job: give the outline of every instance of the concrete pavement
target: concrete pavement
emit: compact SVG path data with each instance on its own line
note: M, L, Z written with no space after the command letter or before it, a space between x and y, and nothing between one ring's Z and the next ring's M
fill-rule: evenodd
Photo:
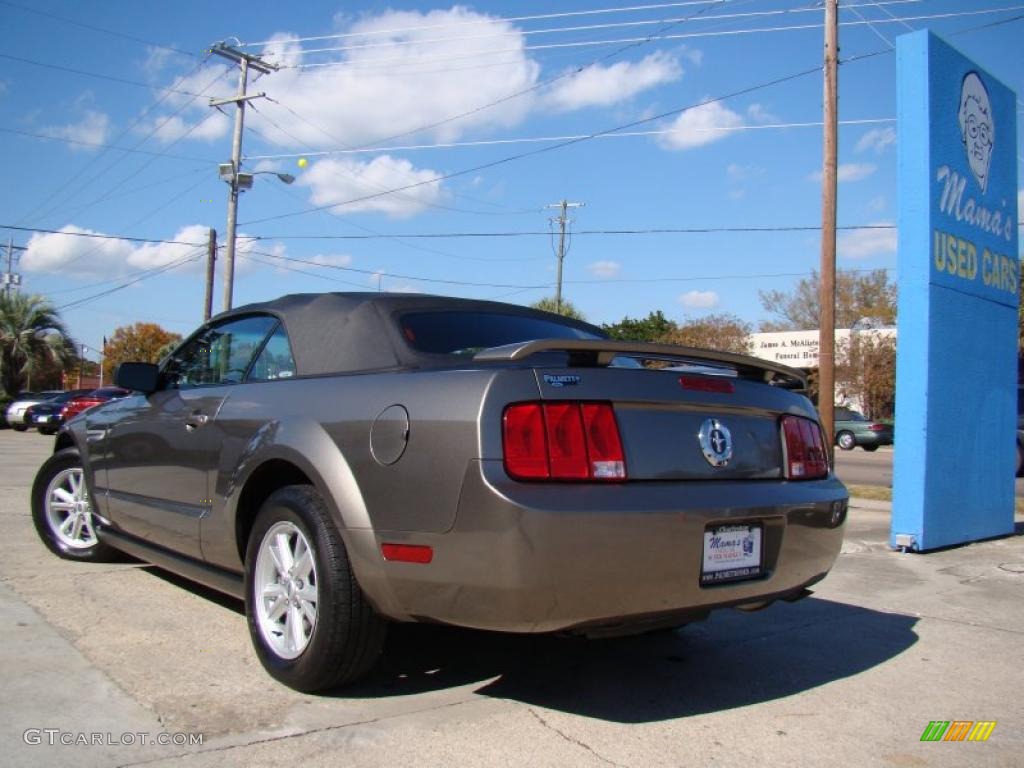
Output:
M682 630L638 638L590 642L538 637L513 637L435 627L401 627L392 633L379 673L357 688L326 696L299 695L272 682L254 658L239 604L142 564L86 565L59 561L37 541L28 513L28 487L52 442L44 437L4 431L0 433L0 517L7 535L0 563L0 619L8 634L0 650L0 765L260 766L296 760L310 766L440 765L723 766L777 765L1014 766L1024 764L1024 669L1020 663L1024 626L1024 537L1017 536L924 555L894 553L887 548L888 506L854 504L839 564L808 600L755 613L722 612ZM921 743L920 736L931 720L995 720L997 725L986 743ZM45 729L120 743L128 733L146 733L127 744L49 746ZM201 736L203 744L150 743Z

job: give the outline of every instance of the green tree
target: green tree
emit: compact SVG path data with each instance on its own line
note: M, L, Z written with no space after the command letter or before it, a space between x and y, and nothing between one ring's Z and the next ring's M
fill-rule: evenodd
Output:
M897 289L895 284L889 282L887 271L879 269L864 273L840 270L836 274L836 301L835 324L837 328L849 328L862 318L877 318L884 325L895 325ZM759 298L764 309L777 319L761 323L761 331L775 331L810 330L818 329L820 324L820 278L816 271L810 277L799 280L791 291L759 291Z
M554 297L545 297L529 305L535 309L565 316L574 319L584 321L586 320L585 316L569 302L563 299L560 308Z
M161 359L161 355L167 353L169 345L179 342L182 335L167 331L155 323L138 322L132 325L117 328L107 342L104 352L104 366L112 375L120 363L132 361L156 363Z
M729 313L715 313L693 320L686 321L660 339L667 343L745 354L749 353L749 337L753 330L752 325Z
M612 339L625 341L658 342L677 329L677 325L665 317L660 309L650 313L646 318L634 319L627 316L617 323L603 325L602 327Z
M0 293L0 384L7 395L13 396L23 389L27 380L36 372L42 372L48 364L61 367L74 356L74 345L67 328L56 309L49 300L37 295L25 295L17 293Z

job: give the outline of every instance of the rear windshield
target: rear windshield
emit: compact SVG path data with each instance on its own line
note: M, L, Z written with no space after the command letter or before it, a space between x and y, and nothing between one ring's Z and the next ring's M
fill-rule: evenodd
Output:
M404 314L399 321L402 335L412 348L425 353L471 355L483 349L538 339L598 339L603 337L571 325L536 317L489 312L441 311Z

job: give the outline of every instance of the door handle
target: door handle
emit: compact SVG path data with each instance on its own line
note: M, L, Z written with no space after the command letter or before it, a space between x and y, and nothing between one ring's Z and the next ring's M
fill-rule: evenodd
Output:
M198 410L192 412L185 420L185 426L188 431L192 431L206 424L210 418L205 414Z

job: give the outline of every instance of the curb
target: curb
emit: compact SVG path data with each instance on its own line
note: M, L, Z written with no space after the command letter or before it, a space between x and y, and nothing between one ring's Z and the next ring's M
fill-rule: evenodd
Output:
M849 504L851 508L858 509L862 509L876 511L891 512L892 504L890 501L875 500L858 497L850 497Z

